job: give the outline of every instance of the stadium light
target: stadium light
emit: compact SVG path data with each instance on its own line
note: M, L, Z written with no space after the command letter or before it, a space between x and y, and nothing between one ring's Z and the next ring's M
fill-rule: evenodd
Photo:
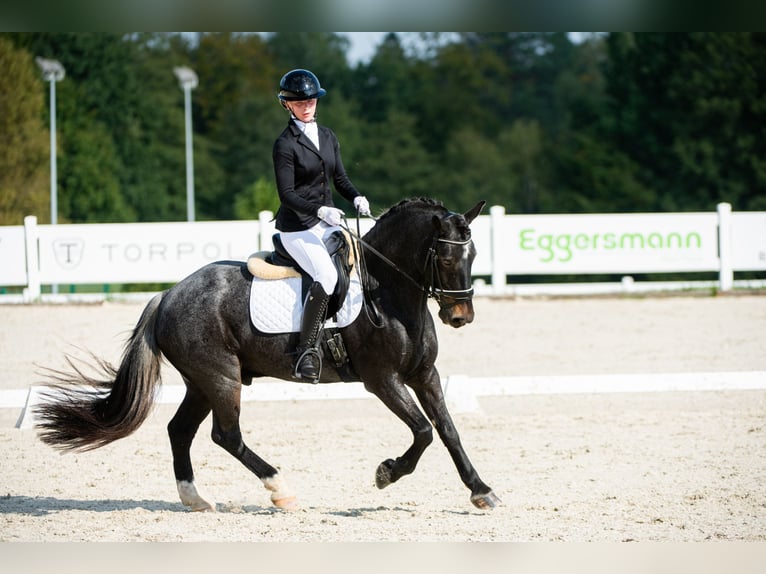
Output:
M174 72L185 95L185 129L186 151L186 173L187 195L187 221L192 222L195 220L194 206L194 186L193 163L192 138L191 99L191 90L198 86L198 78L195 72L187 67L175 67Z

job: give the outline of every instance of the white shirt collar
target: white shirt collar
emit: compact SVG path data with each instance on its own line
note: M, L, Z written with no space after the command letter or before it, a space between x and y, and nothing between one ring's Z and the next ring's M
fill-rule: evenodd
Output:
M318 150L319 148L318 129L315 119L307 123L303 122L295 117L296 116L291 116L293 120L299 128L311 141Z

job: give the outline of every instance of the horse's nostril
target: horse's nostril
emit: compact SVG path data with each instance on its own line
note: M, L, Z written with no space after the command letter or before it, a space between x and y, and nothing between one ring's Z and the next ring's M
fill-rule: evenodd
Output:
M451 325L454 327L461 327L465 325L467 320L463 317L453 317L451 320Z

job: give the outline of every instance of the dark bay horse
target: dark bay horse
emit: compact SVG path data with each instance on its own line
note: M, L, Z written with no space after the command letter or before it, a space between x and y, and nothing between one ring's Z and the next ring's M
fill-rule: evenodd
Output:
M98 359L103 376L87 376L69 360L73 371L57 373L58 386L35 410L41 440L63 450L91 450L131 434L144 422L153 404L162 355L180 372L186 387L186 394L168 427L176 479L181 502L194 510L213 510L213 506L197 494L189 449L200 424L213 411L212 439L262 480L276 506L290 509L297 503L276 469L244 444L239 423L241 387L262 376L291 380L294 347L297 334L267 335L256 331L249 317L249 294L252 278L243 262L219 261L205 266L148 302L124 349L119 368ZM363 312L341 332L352 366L367 390L375 395L410 428L414 438L412 444L400 457L383 461L376 470L376 486L382 489L414 471L419 459L432 440L434 424L477 508L495 508L501 501L481 479L466 454L445 403L436 364L438 346L433 319L427 307L428 295L438 300L440 320L456 328L473 321L471 269L475 254L469 226L485 205L482 201L464 214L451 212L433 199L408 199L388 209L360 242L369 277L368 296L378 315ZM342 379L330 360L325 362L320 383L338 382ZM422 411L406 387L413 389ZM88 391L68 383L85 384Z

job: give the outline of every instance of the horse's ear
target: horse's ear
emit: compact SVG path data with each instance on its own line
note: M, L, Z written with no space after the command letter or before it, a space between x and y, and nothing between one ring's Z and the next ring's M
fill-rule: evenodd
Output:
M479 215L486 203L484 200L481 200L472 208L464 214L465 219L469 224Z

